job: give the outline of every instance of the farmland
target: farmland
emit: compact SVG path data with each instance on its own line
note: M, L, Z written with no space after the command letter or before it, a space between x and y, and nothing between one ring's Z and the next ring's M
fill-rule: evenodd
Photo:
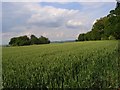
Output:
M118 77L119 68L118 61L118 41L114 41L110 40L111 41L93 41L79 42L65 43L59 44L39 45L26 46L18 47L3 47L2 50L3 55L2 56L2 65L3 83L3 87L6 88L118 88L119 84Z

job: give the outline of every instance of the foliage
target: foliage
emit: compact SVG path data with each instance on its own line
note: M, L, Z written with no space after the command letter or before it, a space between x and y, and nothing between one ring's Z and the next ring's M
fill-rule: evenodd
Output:
M21 47L3 47L2 65L3 85L4 88L22 88L20 89L29 88L27 89L34 88L64 88L104 88L118 88L119 86L119 82L120 82L118 78L119 77L118 73L120 69L119 70L118 61L118 41L108 40L110 41L98 41L80 42L68 43L60 44L38 45L27 46Z
M83 34L80 34L78 38L79 41L94 40L106 39L106 40L109 38L106 38L112 36L116 38L114 39L120 39L120 3L117 3L115 10L111 10L109 15L105 16L106 17L101 18L95 22L95 23L92 28L92 31L88 32L89 33L84 34L84 37ZM81 38L86 38L87 35L87 39L81 40Z
M19 36L21 37L17 37L11 38L11 39L9 43L10 45L15 46L19 46L30 45L30 42L28 37L26 36Z
M40 44L43 44L50 43L50 40L48 38L41 36L39 39Z
M115 37L111 35L110 37L109 35L109 40L115 40Z
M106 36L102 36L101 39L102 40L108 40L110 39Z
M35 44L39 44L39 40L35 35L31 35L31 40L30 38L31 45Z
M38 38L34 35L29 36L32 37L30 39L26 36L15 37L11 38L10 43L9 41L9 45L16 46L22 46L27 45L40 44L49 44L50 42L51 41L47 38L42 36L39 38Z
M83 41L85 41L85 34L80 34L78 38L78 40Z

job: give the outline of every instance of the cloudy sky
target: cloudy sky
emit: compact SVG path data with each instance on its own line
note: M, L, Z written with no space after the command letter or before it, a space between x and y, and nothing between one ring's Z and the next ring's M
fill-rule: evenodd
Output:
M42 35L49 38L52 41L71 40L75 40L78 36L80 33L84 33L91 30L92 26L95 21L101 17L106 16L109 12L111 10L115 8L116 3L114 2L64 2L66 3L58 2L30 2L32 3L28 2L3 2L2 5L2 43L7 45L10 39L10 38L18 36L26 35L30 36L32 34L37 35L35 36L39 37Z

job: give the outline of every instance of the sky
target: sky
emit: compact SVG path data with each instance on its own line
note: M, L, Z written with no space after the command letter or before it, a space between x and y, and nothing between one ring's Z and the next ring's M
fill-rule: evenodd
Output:
M8 44L8 43L10 40L10 38L20 36L27 35L28 37L32 34L33 34L38 37L42 36L41 35L49 38L51 42L52 41L56 41L73 40L77 39L78 35L81 33L85 33L91 30L92 26L95 22L96 20L109 14L109 11L115 8L116 4L115 2L2 2L2 44Z

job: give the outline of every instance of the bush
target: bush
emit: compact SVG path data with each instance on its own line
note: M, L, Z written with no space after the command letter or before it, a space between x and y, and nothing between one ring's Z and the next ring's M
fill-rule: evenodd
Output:
M101 36L101 40L108 40L108 37L107 36L103 36L102 38Z
M109 40L115 40L115 37L111 35L109 36Z

